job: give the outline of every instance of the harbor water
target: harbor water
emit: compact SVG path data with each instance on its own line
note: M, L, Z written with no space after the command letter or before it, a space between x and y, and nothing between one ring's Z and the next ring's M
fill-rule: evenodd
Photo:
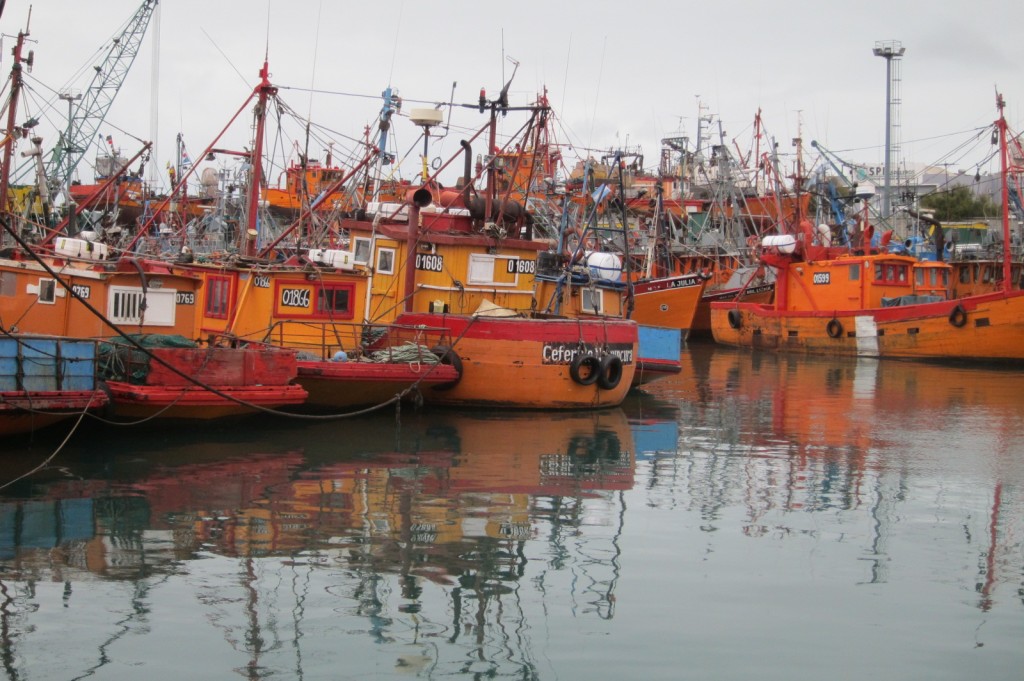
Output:
M752 354L693 344L683 352L683 374L651 384L614 410L560 414L411 409L337 421L255 418L199 427L146 425L127 428L88 420L63 443L74 422L3 443L0 469L0 667L11 680L512 678L517 679L748 679L792 681L830 679L1020 680L1024 666L1024 378L1021 370Z

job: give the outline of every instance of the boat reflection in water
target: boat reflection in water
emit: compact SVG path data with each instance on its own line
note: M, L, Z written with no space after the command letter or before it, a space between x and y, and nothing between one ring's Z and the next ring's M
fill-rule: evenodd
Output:
M357 433L340 445L337 423L251 434L278 444L301 439L304 449L254 449L254 443L230 443L235 434L210 430L203 445L180 433L156 437L154 445L140 445L138 435L114 436L61 457L61 466L12 488L21 498L0 503L0 558L8 599L20 607L2 609L3 630L20 632L4 641L7 661L28 660L49 679L94 674L107 665L155 664L159 652L147 644L133 650L139 636L183 635L175 623L221 631L221 636L206 635L189 653L225 669L246 668L251 678L301 671L313 678L338 678L338 649L350 649L344 677L365 665L413 671L426 667L530 675L534 664L520 590L555 590L559 600L571 599L578 615L612 616L621 515L619 493L634 487L632 431L622 409L553 415L433 413L430 417L404 416L398 428L393 416L359 420ZM58 660L37 652L59 644L57 630L26 627L53 599L64 604L61 620L78 623ZM544 569L527 579L527 542L540 544ZM380 647L374 656L364 654L367 637Z
M0 490L0 662L8 678L141 678L167 673L207 678L378 678L463 676L527 678L860 678L997 679L1019 677L1024 620L1024 445L1019 373L970 367L763 355L690 345L681 374L649 384L614 410L559 414L426 411L314 424L263 419L190 432L80 431L47 467ZM15 480L50 455L64 434L56 430L1 458L3 481Z
M741 530L746 536L772 538L822 532L820 514L849 512L851 517L832 530L845 533L844 542L864 532L863 552L858 559L872 566L865 583L888 583L895 536L907 541L911 560L950 560L950 555L933 555L935 537L901 524L900 515L940 514L944 524L963 514L959 527L967 533L966 543L948 551L964 550L978 569L973 576L979 609L988 610L995 585L1002 579L1024 587L1024 562L1019 543L1024 527L1024 396L1020 371L964 365L778 355L694 344L685 355L688 360L680 377L649 386L651 398L680 405L679 424L683 424L676 457L657 459L648 488L652 504L670 504L688 498L712 532L729 515L742 508ZM846 525L859 519L865 526Z

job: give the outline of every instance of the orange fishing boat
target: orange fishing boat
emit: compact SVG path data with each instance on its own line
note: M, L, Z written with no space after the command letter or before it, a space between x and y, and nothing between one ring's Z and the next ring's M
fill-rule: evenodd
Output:
M6 242L14 244L0 253L0 318L11 327L6 332L97 339L118 336L128 352L110 354L116 360L104 365L103 377L112 395L111 407L115 415L200 417L294 403L305 398L305 391L291 383L295 376L294 351L274 354L259 348L204 349L189 341L195 326L197 292L202 282L198 276L175 264L126 256L121 258L105 243L78 236L67 237L80 206L37 243L28 243L21 234L31 233L10 214L0 216ZM22 32L15 51L12 94L8 106L8 129L13 131L20 83ZM10 136L3 145L4 162L0 179L0 208L5 211L12 149ZM160 352L145 345L128 333L143 337L179 337L186 342ZM145 377L139 378L137 357L146 363ZM123 168L106 179L103 188L110 185ZM263 371L277 361L281 371ZM109 166L121 165L114 153ZM98 200L100 189L87 200Z
M351 212L363 205L374 193L373 180L366 179L353 188L344 186L338 181L348 175L348 169L340 166L331 165L331 158L329 154L325 165L314 159L303 159L289 166L284 173L284 187L267 187L262 190L262 197L272 213L288 218L295 218L311 205L315 203L319 212ZM408 181L390 181L377 188L377 196L386 200L401 200L412 186Z
M595 249L599 243L608 245L601 250L613 249L619 252L626 265L623 277L628 279L629 317L647 327L674 329L679 332L680 344L686 340L708 278L705 271L681 271L677 260L672 257L662 194L659 188L654 199L653 224L645 218L646 229L642 232L631 227L628 202L620 200L616 203L621 210L621 226L615 228L613 211L605 210L606 226L599 226L595 219L601 203L608 195L606 183L589 195L593 202L590 224L580 236L582 248ZM618 255L587 250L585 255L588 268L616 272L620 269ZM618 169L618 194L625 197L626 191L624 163L617 153L612 167Z
M565 320L564 315L535 311L540 294L534 288L538 260L553 244L530 239L529 221L521 203L502 199L496 191L494 162L481 170L487 174L486 188L478 193L473 187L471 145L476 138L489 131L488 147L495 148L495 117L503 108L499 101L489 102L491 121L464 144L465 172L460 190L445 190L430 177L402 203L377 202L366 205L366 219L342 219L341 228L349 233L356 253L363 251L373 270L368 319L446 330L452 349L441 353L448 363L459 363L462 377L454 386L434 387L423 393L428 403L495 405L525 408L589 408L620 404L632 380L636 362L637 324L621 316L621 291L608 298L608 308L591 308L587 314Z
M188 339L193 335L200 277L185 268L164 262L123 257L114 262L103 244L60 237L49 252L24 244L22 249L8 251L0 261L0 278L12 295L0 296L0 318L14 320L20 332L66 337L102 339L131 334ZM205 417L228 412L297 403L306 394L291 383L296 374L294 353L277 358L286 365L291 362L291 376L279 372L262 375L258 368L265 350L254 348L202 348L192 342L159 352L139 345L133 338L124 340L133 352L145 357L147 364L159 369L140 382L131 378L137 367L117 363L103 377L112 394L111 407L115 414ZM196 368L220 365L214 376ZM171 378L163 369L178 377Z
M770 303L774 297L775 287L773 272L761 265L749 266L735 255L694 255L685 260L693 266L707 265L706 269L702 270L710 274L695 312L688 339L711 339L711 303L737 301L765 304Z
M231 246L240 254L226 259L205 255L181 265L203 282L192 333L213 343L269 345L297 352L297 383L310 392L306 404L320 408L348 408L380 405L432 385L445 385L459 378L453 366L442 365L430 345L423 345L425 330L378 323L368 326L366 313L372 275L363 251L346 250L339 244L326 248L300 247L301 236L288 239L298 232L306 219L329 203L331 196L376 156L371 153L352 169L317 177L325 183L318 198L302 206L300 216L276 238L260 233L257 192L250 191L238 243ZM257 137L250 151L251 187L260 187L263 130L269 100L277 94L264 63L260 81L249 97L256 100L254 129ZM254 252L257 239L273 242L261 256ZM428 342L435 343L445 334L434 334Z
M716 341L727 345L834 354L923 359L951 359L1024 362L1024 347L1018 341L1024 329L1024 293L1013 281L1009 230L1008 181L1012 172L1017 178L1023 169L1017 164L1010 166L1007 125L1003 113L1003 99L998 97L999 118L994 125L999 137L1003 185L1003 247L1000 286L995 290L956 297L952 293L951 265L942 262L920 261L908 256L866 250L859 252L830 246L806 220L801 222L801 233L764 237L761 260L777 272L775 301L770 305L746 303L717 303L712 305L712 330Z

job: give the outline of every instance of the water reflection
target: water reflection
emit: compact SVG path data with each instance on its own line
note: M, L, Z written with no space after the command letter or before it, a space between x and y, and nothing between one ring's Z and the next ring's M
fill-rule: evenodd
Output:
M781 536L821 530L794 520L794 513L866 512L870 531L861 558L872 565L867 582L886 582L893 528L907 511L909 487L935 486L939 511L960 511L958 503L981 512L988 522L974 530L978 513L962 526L979 564L975 579L979 607L987 610L998 573L1021 584L1024 567L1019 541L1024 525L1021 485L1024 481L1024 398L1021 373L1016 370L859 359L828 359L742 352L697 345L686 354L690 369L675 379L650 385L652 396L679 404L681 430L677 456L660 460L650 476L651 503L674 506L684 499L701 514L705 531L716 531L725 513L743 508L742 532L748 536Z
M116 633L100 644L100 651L147 619L154 606L149 598L167 579L187 575L195 597L235 650L247 652L246 676L262 678L264 655L284 653L284 641L298 643L311 605L318 625L334 613L378 644L396 648L395 665L412 668L441 665L436 646L402 648L436 636L461 649L461 662L447 661L462 671L495 670L509 665L530 677L534 666L518 638L525 632L518 604L521 588L547 589L548 578L522 584L528 560L523 544L543 538L550 571L571 570L572 595L581 615L612 616L622 506L614 492L633 488L634 453L629 422L621 410L551 416L436 413L427 418L404 417L399 428L391 416L361 421L357 435L340 442L336 424L263 432L278 443L301 437L303 448L250 452L251 444L220 441L214 431L201 443L178 432L141 445L137 435L104 438L103 448L84 446L62 458L60 469L49 469L27 498L0 503L0 549L4 583L24 591L10 602L33 602L34 583L64 582L64 604L92 598L81 586L96 579L129 581L137 584L124 606L134 613L107 624ZM9 635L4 644L15 658L25 633ZM6 610L6 631L17 632L18 608Z
M739 646L757 656L760 676L793 680L793 641L815 655L801 658L804 679L834 674L852 644L873 650L871 661L847 660L842 669L867 674L880 664L900 678L1010 678L1019 665L1024 603L1024 457L1019 374L984 369L751 355L696 346L686 351L684 372L631 396L621 409L577 414L423 412L316 425L252 420L195 431L82 430L48 467L0 491L0 662L9 678L160 678L163 669L186 670L208 677L387 678L409 675L538 678L679 678L681 657L696 677L735 677L748 670L730 651ZM45 459L64 435L59 431L8 451L0 463L4 480L12 480ZM969 662L946 657L967 637L986 654ZM893 630L930 632L926 645L893 636ZM842 617L821 626L821 598Z

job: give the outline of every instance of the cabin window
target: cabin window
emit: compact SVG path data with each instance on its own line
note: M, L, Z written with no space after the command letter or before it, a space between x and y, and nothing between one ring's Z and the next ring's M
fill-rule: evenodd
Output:
M393 274L395 266L395 249L389 248L379 248L377 255L377 261L376 272L383 274Z
M38 290L38 298L40 303L54 303L56 295L56 282L52 279L40 279Z
M584 288L582 291L581 304L582 302L582 311L586 313L602 314L602 291L595 289Z
M489 255L471 254L470 258L468 274L468 283L473 285L488 284L494 283L495 257Z
M15 296L17 291L16 285L17 281L17 278L15 274L10 272L0 273L0 296Z
M175 322L177 290L171 289L156 289L148 288L144 291L141 287L131 287L115 286L110 289L107 308L107 316L113 324L160 326L173 326Z
M959 283L964 284L970 283L970 267L961 267L959 270Z
M883 264L876 265L876 279L879 283L894 284L905 284L909 283L908 276L909 274L908 265L896 263Z
M992 267L987 265L982 268L982 283L991 283L992 279Z
M849 265L849 281L856 281L860 279L860 264Z
M358 264L366 265L370 262L371 254L371 239L364 237L355 237L353 240L353 261Z
M351 318L353 314L351 305L354 291L354 285L326 285L317 289L316 316L322 316Z
M229 277L217 276L211 276L208 280L206 286L205 316L217 319L226 319L229 313L230 307L231 279Z
M915 273L915 284L918 286L923 286L925 283L925 271L921 269L917 269Z

